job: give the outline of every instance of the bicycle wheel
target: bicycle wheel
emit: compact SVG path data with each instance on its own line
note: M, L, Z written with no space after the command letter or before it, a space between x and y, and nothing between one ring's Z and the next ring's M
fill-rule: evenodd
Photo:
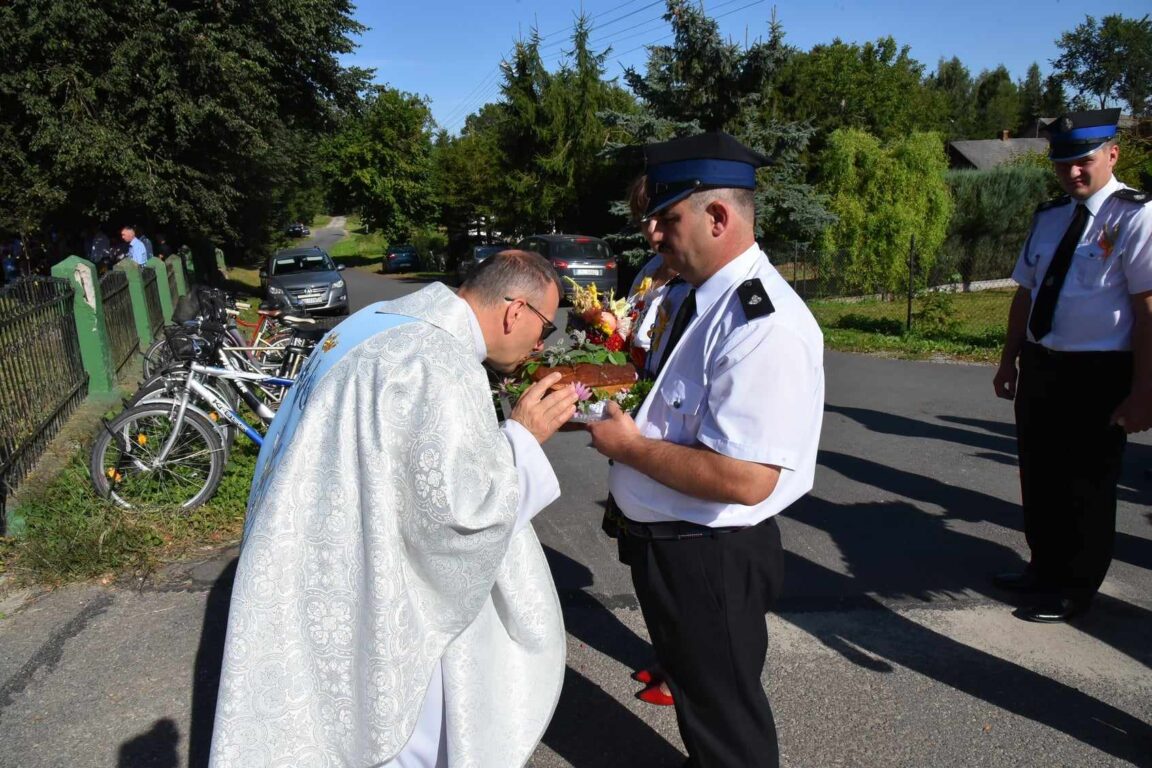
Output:
M154 341L144 353L142 363L143 376L147 379L161 372L173 362L173 352L167 338L163 336Z
M229 455L234 444L237 428L223 416L216 412L212 405L198 397L188 403L189 408L195 409L196 413L207 418L212 422L225 451L225 458ZM147 403L162 402L171 409L179 408L179 393L161 386L154 386L150 388L142 388L126 403L126 407L130 408Z
M215 492L221 480L226 459L225 451L211 421L193 411L186 411L172 449L162 463L156 458L173 431L175 415L170 407L162 403L150 404L146 403L124 412L101 430L92 449L89 471L96 492L127 509L145 506L190 509L207 501Z

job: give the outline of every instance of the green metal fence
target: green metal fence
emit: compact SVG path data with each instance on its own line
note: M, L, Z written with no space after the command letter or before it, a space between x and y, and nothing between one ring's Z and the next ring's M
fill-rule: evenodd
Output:
M0 534L6 531L5 503L9 492L28 472L47 444L86 394L88 378L82 363L73 313L73 289L68 281L55 278L28 278L0 289Z
M132 310L131 298L127 275L123 272L113 270L102 276L100 280L107 331L111 348L113 363L117 372L121 370L139 346Z
M178 287L176 275L176 268L170 257L165 263L165 271L168 283L169 291L169 296L174 298L179 296L181 292Z

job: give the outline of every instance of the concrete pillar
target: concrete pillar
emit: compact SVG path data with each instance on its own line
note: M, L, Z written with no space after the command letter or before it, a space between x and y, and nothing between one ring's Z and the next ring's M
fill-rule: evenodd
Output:
M173 298L175 299L188 293L188 282L184 271L182 259L175 254L168 256L167 264L170 264L174 274L178 296Z
M95 393L110 393L115 387L116 370L106 324L101 287L95 265L81 257L71 256L54 265L51 269L52 276L69 280L74 287L74 316L83 366L89 377L89 391Z
M175 297L172 296L168 276L167 264L160 258L153 256L146 261L146 266L151 268L156 272L158 293L164 321L170 324L172 317Z
M128 279L133 315L137 331L140 351L144 352L153 341L140 266L130 259L126 258L118 262L114 268L125 273Z

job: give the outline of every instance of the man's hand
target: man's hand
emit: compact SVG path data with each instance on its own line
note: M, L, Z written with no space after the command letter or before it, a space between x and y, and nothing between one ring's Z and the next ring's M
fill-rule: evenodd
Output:
M530 386L518 400L509 417L523 426L543 445L554 433L574 415L577 398L574 386L569 385L555 391L549 391L549 387L561 379L561 373L552 373Z
M1017 367L1014 362L1003 362L999 367L994 377L993 383L997 397L1009 400L1014 400L1016 390L1018 375Z
M592 446L606 457L613 459L622 459L626 450L634 441L642 438L638 428L631 416L623 412L617 403L610 401L606 409L606 418L600 421L588 423L588 428L592 436Z
M1110 423L1119 425L1129 434L1145 431L1152 426L1152 391L1132 392L1112 414Z

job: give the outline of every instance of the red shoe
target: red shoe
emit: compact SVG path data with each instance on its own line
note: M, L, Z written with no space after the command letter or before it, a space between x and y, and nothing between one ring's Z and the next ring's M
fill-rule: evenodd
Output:
M645 685L649 685L657 681L660 676L655 672L656 668L645 668L635 671L631 676L632 679Z
M655 705L662 706L670 706L674 705L674 700L671 694L662 691L659 683L654 683L636 694L636 697L642 701Z

